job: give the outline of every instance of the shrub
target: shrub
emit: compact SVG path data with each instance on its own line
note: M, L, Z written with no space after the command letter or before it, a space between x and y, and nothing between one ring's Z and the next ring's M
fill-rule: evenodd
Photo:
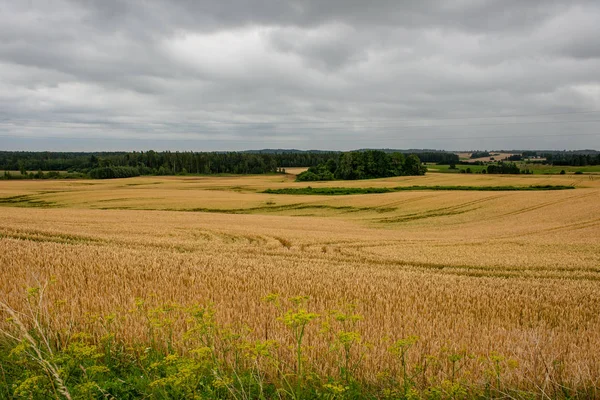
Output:
M140 176L140 170L136 167L112 166L107 167L102 167L93 169L89 172L89 176L94 179L103 179L126 178L131 177Z
M387 345L393 361L373 380L367 380L356 374L373 346L363 342L358 326L363 318L351 304L319 314L309 311L309 296L298 296L285 299L276 294L268 294L263 300L273 305L277 322L286 327L291 344L287 349L291 363L281 358L287 347L278 341L253 339L246 329L220 325L213 306L170 304L154 307L139 299L130 313L143 315L152 339L151 343L127 343L117 339L112 326L118 318L114 314L94 317L107 333L99 339L86 330L75 333L55 332L51 326L52 317L42 298L45 287L28 288L31 309L26 313L19 313L0 300L0 310L9 316L8 324L0 328L1 391L10 398L64 398L68 399L117 398L150 398L169 399L192 398L241 399L335 399L388 398L417 399L432 398L431 393L449 393L449 398L493 398L507 393L502 381L505 371L516 368L517 362L494 352L480 356L477 361L484 369L491 371L490 378L482 384L467 382L468 370L463 373L464 361L476 358L465 351L443 351L418 360L407 357L419 340L417 336L398 337ZM328 373L319 372L305 355L307 336L317 334L327 341L339 368ZM186 329L181 338L184 349L175 349L172 327L175 318L185 318ZM437 368L438 378L429 378L423 374L429 365L447 359L448 368Z

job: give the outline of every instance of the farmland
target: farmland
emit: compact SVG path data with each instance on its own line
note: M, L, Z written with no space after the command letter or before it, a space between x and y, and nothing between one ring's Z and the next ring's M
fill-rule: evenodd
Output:
M112 180L0 181L0 299L18 311L27 309L26 289L50 283L45 295L55 329L64 333L89 332L97 344L106 333L106 326L97 322L109 314L117 321L111 331L122 343L150 345L147 316L130 311L138 306L213 304L216 321L225 326L248 326L248 340L273 340L281 344L277 357L293 365L293 339L273 306L262 299L276 292L282 299L308 295L303 307L319 316L307 326L304 353L306 367L319 376L337 377L338 356L323 329L330 311L351 308L363 318L351 330L356 333L353 351L364 355L353 374L358 381L376 384L394 368L395 355L388 350L393 343L411 343L406 355L409 366L424 365L425 360L437 360L412 383L419 390L447 382L484 387L493 368L497 390L523 390L538 394L556 390L596 390L600 382L600 177L584 175L499 175L430 173L425 176L384 178L366 181L311 182L312 187L380 188L421 187L417 190L337 196L263 193L268 189L299 189L307 187L289 175L177 177L146 177ZM173 341L168 351L185 353L185 317L164 311ZM433 186L495 187L574 186L572 190L535 191L426 190Z
M526 162L517 162L518 167L523 170L528 170L535 174L551 175L552 174L559 174L564 170L566 174L572 174L579 173L583 174L600 175L600 166L596 165L580 166L557 166L541 164L537 164ZM439 173L461 173L460 169L465 170L468 168L474 173L478 173L487 168L487 165L464 165L466 164L456 165L456 169L450 169L450 165L438 165L431 163L427 165L429 171Z

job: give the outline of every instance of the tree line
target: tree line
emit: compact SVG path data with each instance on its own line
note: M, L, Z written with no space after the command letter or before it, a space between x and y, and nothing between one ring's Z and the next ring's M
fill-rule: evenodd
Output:
M389 153L378 150L366 150L362 151L346 152L330 158L326 162L310 168L297 176L297 181L319 181L339 179L345 180L366 179L396 176L415 175L421 175L425 174L426 170L418 156L414 154L407 155L398 152L394 153Z
M485 151L478 151L471 153L470 158L473 159L486 157L490 157L491 155L487 150Z
M151 150L143 152L67 153L41 152L0 152L0 170L18 170L22 171L41 170L64 171L85 173L91 176L130 175L171 175L184 173L207 174L218 174L222 173L241 174L256 174L276 172L280 169L278 156L270 154L252 154L232 152L223 153L193 152L156 152Z
M520 153L509 156L507 161L520 161L533 158L530 162L549 165L560 166L577 166L600 165L600 152L593 150L580 150L576 151L523 151ZM535 159L539 157L542 159L537 160Z
M421 162L428 163L435 163L441 165L455 164L459 162L459 157L457 154L448 152L419 152L417 153L409 153L415 155L419 158Z
M26 171L64 171L84 174L94 178L106 178L145 175L208 174L257 174L282 172L285 167L309 167L327 163L331 159L339 159L344 152L291 152L287 151L275 152L159 152L151 151L115 152L30 152L0 151L0 170L21 171L23 176ZM459 157L453 153L439 152L415 153L419 159L426 162L446 163ZM344 176L373 175L371 171L357 168L355 172L345 172ZM368 153L369 151L358 151L353 153Z
M551 164L557 166L579 166L596 165L600 165L600 153L592 154L585 154L563 153L550 153L542 155L546 159L545 163Z
M514 163L508 163L500 162L496 165L487 165L487 171L485 170L488 174L528 174L531 172L528 170L522 170Z

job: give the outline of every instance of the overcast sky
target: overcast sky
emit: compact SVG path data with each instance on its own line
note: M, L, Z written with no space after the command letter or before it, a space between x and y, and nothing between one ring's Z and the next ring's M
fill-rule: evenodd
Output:
M512 149L563 149L600 148L600 1L504 0L307 0L301 1L269 0L82 0L78 1L30 0L0 0L0 150L227 150L281 148L346 150L360 148Z

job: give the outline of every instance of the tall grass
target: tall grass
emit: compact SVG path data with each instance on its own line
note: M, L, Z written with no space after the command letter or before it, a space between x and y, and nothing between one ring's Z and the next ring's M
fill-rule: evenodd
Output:
M591 398L600 394L594 380L580 382L578 386L570 386L562 381L559 373L549 375L545 386L527 390L511 386L504 381L505 374L517 367L519 361L496 353L472 354L465 350L454 350L449 347L417 359L407 357L420 338L414 336L390 338L384 345L392 361L380 365L373 378L366 379L356 372L364 367L364 359L372 355L373 344L364 342L357 328L364 318L350 305L319 315L306 308L307 296L286 299L272 293L263 299L274 307L277 322L286 328L293 345L288 347L285 341L258 339L244 326L225 326L219 323L211 304L180 305L173 303L153 306L138 298L128 313L145 319L148 341L125 342L112 327L122 322L113 314L95 317L95 323L102 327L103 333L81 331L75 322L69 331L57 330L49 307L44 296L47 285L28 289L27 312L20 312L0 301L1 313L9 317L0 332L0 393L4 398L55 399L95 398L116 399L138 398L157 399L209 398L232 399L467 399L471 398L556 399ZM303 353L312 335L328 342L328 351L337 361L336 367L324 374L319 367L319 359L307 359ZM487 372L478 380L474 380L466 360L472 360ZM175 334L175 323L182 323L181 334Z
M56 371L72 397L111 397L96 391L84 396L85 378L95 382L107 393L118 393L109 385L130 382L118 397L185 397L170 376L204 382L199 396L282 397L390 397L430 396L451 397L501 396L496 387L515 398L518 390L541 398L565 397L578 389L580 398L594 398L600 375L600 268L600 192L596 181L586 179L588 187L562 191L492 192L410 192L348 197L278 196L256 193L264 188L290 186L281 177L198 179L135 179L125 182L3 181L0 186L5 203L0 210L0 298L21 320L40 350L39 356L9 314L2 312L0 327L14 336L3 340L0 365L0 398L9 397L28 377L22 396L38 387L49 388L46 396L63 396L53 378ZM434 176L414 178L414 182L464 185L486 181L488 185L546 183L582 184L578 177L445 177L444 182ZM248 210L259 215L139 210L93 210L89 207L120 207L193 209L199 207ZM190 353L201 341L218 355ZM35 327L32 310L47 310L37 313L41 331ZM49 291L37 283L55 278ZM40 287L24 298L20 295L26 287ZM245 358L249 351L261 354L256 362ZM41 308L36 298L40 291L46 293ZM401 185L393 182L373 181L373 185ZM33 208L16 208L23 201Z

